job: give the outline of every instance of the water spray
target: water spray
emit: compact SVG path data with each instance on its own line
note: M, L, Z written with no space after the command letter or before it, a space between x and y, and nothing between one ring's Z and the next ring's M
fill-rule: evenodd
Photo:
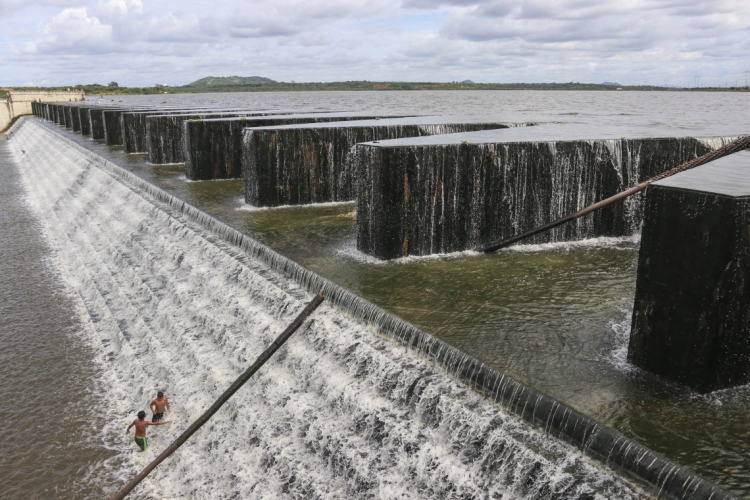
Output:
M549 223L498 242L490 243L479 249L482 253L490 253L508 246L512 244L579 218L585 215L644 190L652 183L690 169L700 166L728 155L750 147L750 136L744 136L716 150L701 156L651 178L631 188L570 214Z
M285 330L279 336L257 359L246 371L242 373L205 413L200 417L139 474L113 496L110 500L122 500L157 466L180 447L224 405L270 358L291 336L302 324L322 303L324 299L323 295L319 293L311 300L305 308Z

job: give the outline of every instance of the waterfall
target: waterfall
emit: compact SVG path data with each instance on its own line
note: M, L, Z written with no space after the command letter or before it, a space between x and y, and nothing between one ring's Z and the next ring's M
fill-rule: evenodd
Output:
M104 109L100 108L90 108L89 111L90 126L92 139L105 139L104 117L103 115Z
M298 205L355 200L357 191L357 164L352 153L356 144L364 142L503 128L532 124L479 123L408 124L409 119L404 119L405 124L391 125L376 125L344 124L337 126L283 128L245 129L242 141L242 163L245 177L246 203L257 206Z
M207 496L251 498L266 496L321 497L638 498L635 491L585 457L589 455L648 483L667 497L730 498L727 494L655 454L480 363L277 254L262 245L29 119L17 123L11 146L32 203L43 220L75 292L87 307L89 323L99 337L101 357L111 370L110 391L129 412L121 416L123 428L158 390L164 390L173 402L177 419L173 426L152 431L152 451L135 454L132 442L123 442L121 454L132 459L132 469L121 472L125 477L141 467L187 426L271 341L306 303L310 293L322 290L328 300L313 318L210 423L147 480L145 487L152 496L203 498ZM559 436L573 446L564 445L549 435Z
M91 134L90 110L89 108L81 107L79 110L79 118L81 130L81 134L84 136L90 136Z
M387 259L405 256L462 251L515 235L569 214L635 185L655 175L708 152L733 138L684 138L612 139L611 140L428 145L394 147L361 145L357 155L358 171L358 249L368 254ZM568 241L604 236L628 236L638 232L643 215L643 193L531 238L528 243Z

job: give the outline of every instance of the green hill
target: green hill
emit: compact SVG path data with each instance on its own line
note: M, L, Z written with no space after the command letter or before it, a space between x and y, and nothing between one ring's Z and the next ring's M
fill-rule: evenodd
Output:
M277 82L268 78L258 76L244 77L237 76L221 77L216 77L210 76L198 80L185 86L214 86L216 87L225 86L263 84L272 84Z

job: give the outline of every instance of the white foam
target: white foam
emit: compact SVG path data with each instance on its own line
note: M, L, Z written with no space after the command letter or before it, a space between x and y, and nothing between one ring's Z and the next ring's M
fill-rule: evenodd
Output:
M631 236L621 237L600 237L577 241L534 244L513 245L500 250L494 253L534 253L585 248L609 248L627 250L632 250L633 246L640 244L640 233ZM356 242L349 242L335 252L345 258L359 262L377 265L390 265L407 264L415 262L469 258L485 255L482 251L468 250L457 252L431 254L422 256L409 256L388 260L380 259L360 251L356 247Z
M574 241L537 244L521 244L515 245L499 250L499 252L521 252L530 253L543 252L557 250L563 250L583 248L609 248L629 250L635 245L640 244L640 233L622 237L600 237Z
M300 209L303 208L332 207L348 205L354 205L355 201L345 201L333 202L317 203L297 205L282 205L270 207L260 207L248 204L245 202L244 198L240 198L240 205L236 210L248 211L253 212L257 211L278 210L294 208Z
M609 326L613 333L613 343L612 348L607 357L607 359L617 370L625 373L630 372L635 368L627 359L629 341L631 329L632 315L632 308L621 308L622 318L618 320L614 319L609 322Z
M137 494L167 498L454 497L530 498L548 490L568 499L591 491L599 498L638 498L631 490L568 447L529 427L443 374L432 365L400 346L379 338L326 304L224 408L171 458L151 474ZM307 302L308 295L235 247L221 241L204 228L111 175L47 129L30 121L19 130L12 147L26 149L27 155L16 154L31 199L46 226L70 285L79 295L93 329L91 343L99 350L108 374L106 382L119 417L111 425L120 432L132 420L134 411L145 407L156 390L165 390L173 405L176 423L150 431L150 451L137 453L131 439L122 435L113 464L122 479L136 472L190 424L272 340ZM111 484L101 496L109 495L121 484Z

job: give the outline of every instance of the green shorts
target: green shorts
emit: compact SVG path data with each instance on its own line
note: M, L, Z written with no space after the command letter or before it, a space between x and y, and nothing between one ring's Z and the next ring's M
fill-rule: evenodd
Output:
M145 437L141 438L137 437L134 437L135 441L138 446L145 452L147 449L147 438Z

